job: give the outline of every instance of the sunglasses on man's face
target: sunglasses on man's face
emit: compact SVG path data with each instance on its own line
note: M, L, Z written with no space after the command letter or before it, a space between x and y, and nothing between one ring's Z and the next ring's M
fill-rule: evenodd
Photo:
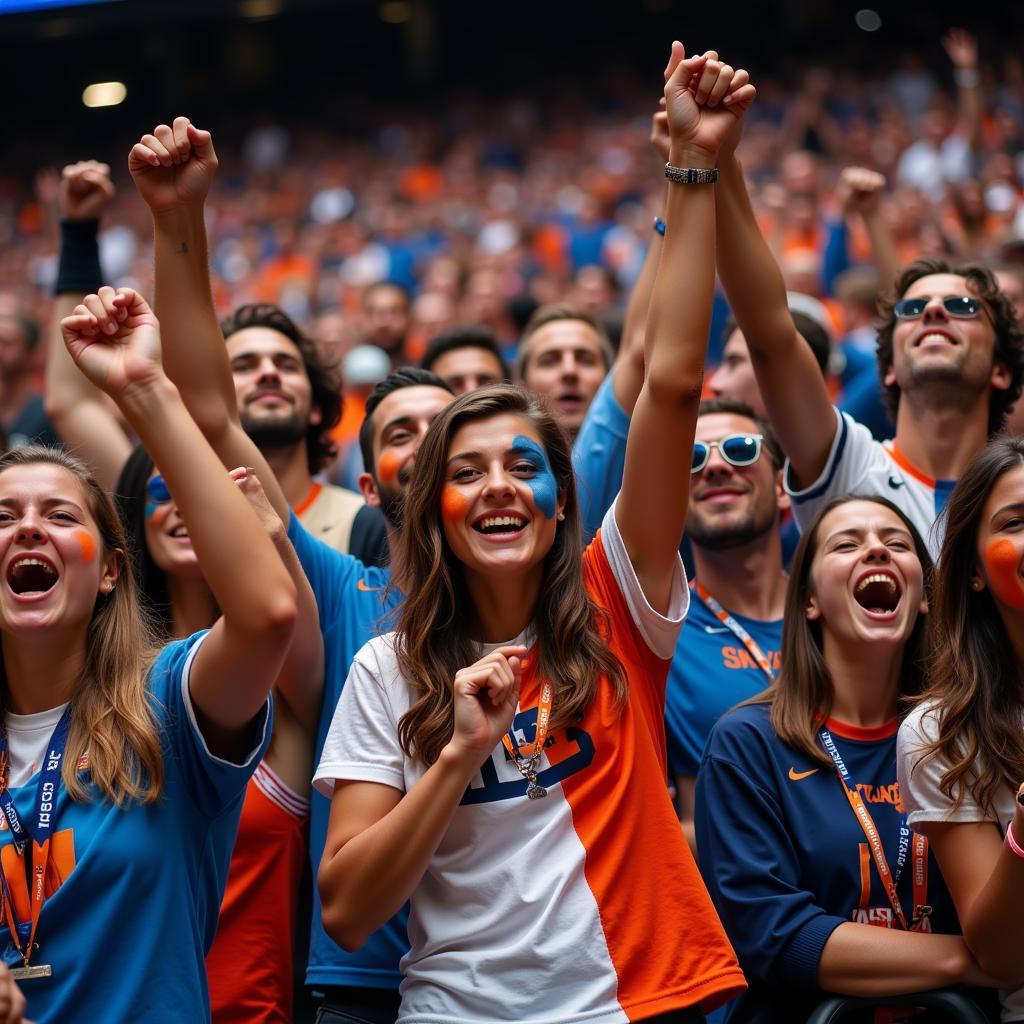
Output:
M972 296L947 296L941 300L943 307L950 316L963 319L976 318L985 308L983 303L979 298ZM895 316L900 319L911 320L921 318L932 297L918 297L899 300L895 305L894 310Z
M147 481L146 488L147 499L156 504L163 504L173 501L170 492L162 476L156 475Z
M761 455L763 435L741 433L725 436L718 441L708 442L696 441L693 447L691 473L696 473L704 469L710 458L711 450L717 448L722 459L731 465L740 468L752 465Z

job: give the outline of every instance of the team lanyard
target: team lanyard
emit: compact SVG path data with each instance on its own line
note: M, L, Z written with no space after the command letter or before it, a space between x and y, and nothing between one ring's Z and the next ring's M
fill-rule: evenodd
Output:
M45 881L49 864L50 842L53 831L57 797L61 784L61 769L71 718L71 704L64 711L51 736L41 770L36 793L34 818L28 835L18 814L8 788L10 770L9 746L6 726L0 720L0 806L8 822L14 846L19 857L28 856L31 911L30 923L19 925L15 916L13 895L0 859L0 900L13 943L23 958L24 966L11 970L12 977L23 978L51 975L50 966L30 968L29 961L35 946L35 937L45 897Z
M899 844L895 873L890 869L878 829L851 775L828 730L822 726L819 737L826 751L832 759L849 802L867 839L869 849L894 914L903 930L909 930L931 912L925 902L927 890L927 858L928 845L926 837L913 833L908 825L906 812L901 812L899 818ZM908 925L897 890L911 845L913 843L914 869L913 883L915 907L913 921Z
M771 662L757 643L744 627L706 590L700 582L695 582L696 593L712 613L745 647L762 672L766 675L770 683L775 682L775 673L771 666Z
M535 741L528 751L521 747L511 727L502 738L503 745L519 771L528 782L526 794L529 799L536 799L546 796L547 789L537 784L537 771L549 730L553 700L553 685L548 679L542 683L538 707Z

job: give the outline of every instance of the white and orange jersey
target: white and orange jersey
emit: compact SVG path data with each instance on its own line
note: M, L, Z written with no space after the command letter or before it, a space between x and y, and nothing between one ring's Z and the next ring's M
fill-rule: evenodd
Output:
M589 596L608 614L611 647L625 669L629 685L628 705L619 710L607 680L581 721L549 736L537 777L548 793L546 799L527 800L526 782L500 744L472 780L412 900L399 1024L456 1024L502 1020L554 1024L638 1021L693 1004L709 1011L744 989L744 979L679 827L668 793L663 705L668 668L687 607L688 591L680 564L667 618L648 606L619 537L612 507L583 560ZM314 783L329 796L336 779L375 781L407 792L425 772L422 765L402 753L397 724L411 703L409 685L399 676L391 634L371 641L357 655L333 719ZM535 738L540 683L527 656L519 708L512 727L522 747Z

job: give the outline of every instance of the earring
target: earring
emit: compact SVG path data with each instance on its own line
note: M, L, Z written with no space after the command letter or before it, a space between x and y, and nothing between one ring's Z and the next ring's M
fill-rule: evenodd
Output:
M982 584L980 580L974 579L971 585L974 590L979 592L982 588Z
M565 520L565 516L564 512L559 511L557 514L557 520L559 521L563 521Z

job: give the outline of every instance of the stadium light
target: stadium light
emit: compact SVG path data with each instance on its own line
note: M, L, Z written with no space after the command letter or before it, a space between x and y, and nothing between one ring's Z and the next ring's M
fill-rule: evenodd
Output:
M882 20L878 12L872 9L860 9L855 16L855 20L857 27L866 32L873 32L878 30L882 24Z
M261 20L275 17L282 13L283 7L283 0L244 0L240 9L242 17L249 20Z
M94 83L86 87L82 95L82 102L86 107L93 108L116 106L123 102L127 94L126 86L121 82L112 81L108 82Z

